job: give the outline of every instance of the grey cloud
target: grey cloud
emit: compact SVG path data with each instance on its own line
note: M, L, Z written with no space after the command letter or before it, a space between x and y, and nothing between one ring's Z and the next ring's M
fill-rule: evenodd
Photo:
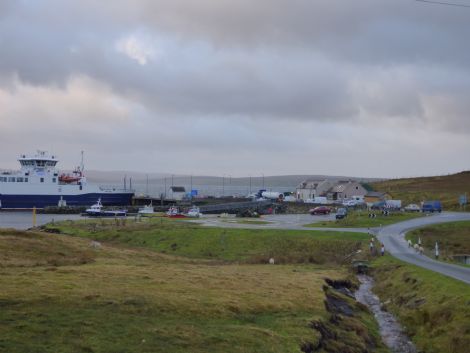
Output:
M169 168L188 153L198 155L191 168L197 169L197 161L207 166L213 160L229 169L228 153L237 167L266 164L274 170L277 165L295 163L300 173L306 160L324 164L337 158L339 163L326 172L346 174L340 166L353 168L363 160L368 141L382 154L395 150L395 139L416 151L392 161L404 171L423 152L413 140L428 141L424 135L416 136L420 130L449 143L449 149L470 147L461 137L470 134L468 96L470 85L470 48L467 43L470 26L470 11L438 7L405 0L304 0L214 1L116 0L112 2L43 0L39 1L0 1L0 100L1 140L14 144L19 135L31 147L46 138L64 149L79 148L80 141L90 149L104 148L97 160L111 150L136 158L136 165L143 162L138 156L148 152ZM135 58L146 53L146 48L118 48L116 43L133 36L143 39L142 46L152 46L151 55L140 62ZM345 161L344 151L352 151L355 157ZM446 169L462 165L446 161ZM275 146L277 158L268 160ZM88 83L77 88L77 81L83 80ZM429 170L435 167L429 156ZM9 109L2 110L1 103L7 104ZM380 176L381 169L372 172ZM118 165L117 158L110 164Z

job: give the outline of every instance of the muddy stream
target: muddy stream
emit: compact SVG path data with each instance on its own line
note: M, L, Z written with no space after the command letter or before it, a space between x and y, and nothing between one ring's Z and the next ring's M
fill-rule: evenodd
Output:
M374 283L371 277L364 275L359 275L358 278L361 283L360 288L355 293L356 300L367 306L374 315L379 326L382 339L386 346L394 353L416 353L417 351L413 344L404 332L401 326L393 315L386 311L382 310L382 306L378 297L371 291Z

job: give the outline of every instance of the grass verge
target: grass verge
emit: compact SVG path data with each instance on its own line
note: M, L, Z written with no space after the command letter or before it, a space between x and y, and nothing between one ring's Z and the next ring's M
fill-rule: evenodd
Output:
M358 211L354 211L349 213L347 217L341 220L323 221L306 225L306 227L317 227L321 228L325 227L332 228L371 228L384 226L404 221L424 216L420 213L414 213L396 212L390 213L387 217L380 212ZM376 218L369 218L370 213L376 214Z
M435 243L438 241L440 253L440 259L446 261L455 263L453 255L461 255L463 254L470 255L470 221L463 221L459 222L456 222L429 226L412 231L406 235L406 239L410 239L413 243L417 243L420 238L425 251L428 256L434 257Z
M462 282L450 278L394 259L389 256L385 256L374 261L374 275L376 282L374 290L379 296L387 309L393 312L399 318L408 334L413 340L419 351L430 353L466 353L470 344L470 286Z

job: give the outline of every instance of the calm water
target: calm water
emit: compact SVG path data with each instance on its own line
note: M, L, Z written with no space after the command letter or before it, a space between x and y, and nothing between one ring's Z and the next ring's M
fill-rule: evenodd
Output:
M27 229L32 227L33 219L32 212L0 212L0 228L12 228L22 230ZM82 218L80 215L64 215L42 214L37 214L37 225L39 226L53 221L70 220L74 220Z

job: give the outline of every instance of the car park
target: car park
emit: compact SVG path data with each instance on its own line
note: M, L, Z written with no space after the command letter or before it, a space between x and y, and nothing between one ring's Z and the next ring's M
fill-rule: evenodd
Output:
M310 210L309 213L312 215L318 215L323 214L321 215L326 215L331 213L331 208L330 208L326 206L319 206Z

